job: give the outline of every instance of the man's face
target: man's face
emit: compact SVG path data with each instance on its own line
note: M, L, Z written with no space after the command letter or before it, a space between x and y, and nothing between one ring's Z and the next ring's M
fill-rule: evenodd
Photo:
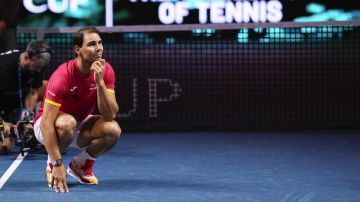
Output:
M35 72L40 73L42 69L42 65L40 61L36 59L29 59L29 62L28 67L30 68L28 68L30 72L35 73Z
M79 55L83 57L83 59L87 62L92 63L95 61L102 59L103 49L102 41L100 37L97 33L84 33L83 45L82 46L79 50L80 51Z

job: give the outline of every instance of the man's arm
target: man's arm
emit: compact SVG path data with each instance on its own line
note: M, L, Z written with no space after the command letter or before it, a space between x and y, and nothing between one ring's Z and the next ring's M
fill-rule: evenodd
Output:
M106 120L114 120L118 111L118 105L114 94L109 92L106 88L105 84L102 81L102 84L98 85L97 88L97 96L98 108L100 113L104 118Z
M30 91L32 92L27 95L26 96L24 100L24 108L30 110L30 111L34 111L36 104L39 98L39 89L33 89Z
M43 80L42 82L42 86L41 86L38 88L34 88L32 89L32 93L30 96L30 92L25 98L24 107L29 110L34 111L35 108L38 101L44 97L44 92L46 88L48 82L47 80Z
M95 80L97 87L97 97L98 107L100 114L105 118L103 119L108 120L110 121L114 120L119 109L114 92L109 92L106 88L105 81L104 83L103 77L105 66L105 61L96 61L92 66L93 71L94 69L94 74Z
M44 143L46 150L52 161L56 160L61 159L61 155L58 142L58 139L55 128L55 121L58 115L59 111L59 107L45 102L44 105L42 117L40 125L40 129L44 139ZM64 165L62 165L53 167L52 176L52 185L57 193L59 187L62 193L65 189L69 193L69 189L66 180L66 173Z
M11 129L15 127L16 126L11 123L3 121L4 129L4 134L9 135L11 134Z
M55 121L59 112L59 107L52 105L48 103L44 103L44 105L42 117L40 127L40 129L44 139L44 143L46 150L48 153L52 161L56 160L61 158L61 154L59 148L58 141L55 129Z

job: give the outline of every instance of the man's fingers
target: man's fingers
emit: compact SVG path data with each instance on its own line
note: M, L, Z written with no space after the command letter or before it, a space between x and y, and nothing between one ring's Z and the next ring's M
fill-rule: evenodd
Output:
M69 192L69 190L66 180L66 178L63 183L63 184L65 188L66 192Z
M51 184L52 188L56 191L54 192L59 192L59 191L63 193L63 192L67 191L65 192L69 192L69 189L67 184L66 179L62 180L56 180L53 178L51 183L53 184Z
M105 64L105 59L101 59L100 62L104 67Z
M51 185L52 189L54 186L54 181L55 181L53 177L52 176Z
M61 192L63 193L64 191L64 186L62 182L60 181L58 184L58 186Z
M93 69L98 68L104 69L103 68L105 65L105 60L103 59L99 61L96 61L92 64L90 69L91 69L95 70Z
M53 187L56 193L57 191L58 193L58 183L55 179L54 184L54 186Z

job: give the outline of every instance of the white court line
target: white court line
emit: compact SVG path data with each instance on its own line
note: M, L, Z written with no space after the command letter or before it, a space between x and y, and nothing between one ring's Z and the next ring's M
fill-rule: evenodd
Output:
M10 177L15 171L17 168L21 163L27 155L29 153L25 152L23 157L20 153L18 156L15 160L11 165L0 179L0 191L4 185Z

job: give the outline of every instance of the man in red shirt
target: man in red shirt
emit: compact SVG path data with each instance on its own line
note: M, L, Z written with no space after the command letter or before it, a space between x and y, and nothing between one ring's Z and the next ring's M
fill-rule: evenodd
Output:
M114 91L115 76L111 65L102 58L103 50L103 46L99 31L94 27L86 27L73 34L73 44L77 57L60 65L50 78L46 89L44 103L35 119L34 131L37 138L44 145L49 155L46 169L49 186L53 187L57 193L58 189L62 192L69 191L66 179L66 172L82 184L98 184L98 180L93 173L92 168L96 158L113 147L117 142L120 136L121 130L117 122L114 120L118 111L118 106ZM61 154L68 146L79 148L81 150L79 154L72 159L66 171L62 161ZM96 108L100 115L92 115Z

